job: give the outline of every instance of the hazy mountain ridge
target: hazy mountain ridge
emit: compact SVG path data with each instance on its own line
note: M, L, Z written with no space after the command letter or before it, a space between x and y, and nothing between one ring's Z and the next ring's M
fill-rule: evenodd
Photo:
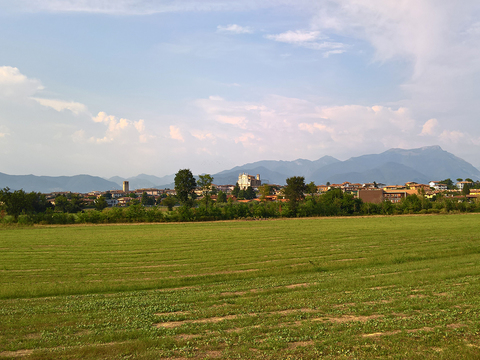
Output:
M437 146L431 146L414 149L391 149L379 154L364 155L341 161L330 156L326 156L314 161L299 159L292 161L286 161L264 160L239 166L213 174L215 185L235 184L239 174L245 172L251 175L260 174L262 180L277 184L284 185L287 178L293 176L304 176L307 182L313 181L317 184L349 182L355 183L376 182L392 185L403 184L408 181L424 183L434 180L464 178L480 179L480 171L469 163ZM140 174L134 177L124 178L117 176L108 179L87 175L65 176L56 177L28 175L9 175L0 173L0 188L8 187L14 190L22 188L26 191L50 192L57 191L87 192L95 190L102 191L108 190L121 189L124 180L129 181L130 189L147 188L174 188L174 174L161 177L144 174Z
M95 190L102 191L119 189L122 187L114 182L109 181L100 177L88 175L62 176L55 177L49 176L21 175L11 175L0 173L0 188L8 187L12 190L18 190L22 189L27 192L31 192L32 191L45 193L67 191L86 193Z

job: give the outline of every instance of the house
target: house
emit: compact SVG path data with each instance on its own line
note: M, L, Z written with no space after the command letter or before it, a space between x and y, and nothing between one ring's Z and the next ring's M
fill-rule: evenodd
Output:
M111 190L110 192L112 196L112 198L117 199L125 196L126 194L121 190Z
M465 181L459 181L461 182L457 182L456 185L459 190L463 190L463 188L467 185L472 188L473 182Z
M121 206L125 206L133 199L129 197L120 197L122 198L118 198L118 205Z
M370 203L376 203L378 204L383 202L384 200L384 191L381 189L360 189L358 192L358 198L360 198L363 202Z
M447 190L447 185L439 182L440 181L430 181L428 185L432 188L439 191L443 191Z
M430 186L425 184L411 183L408 187L409 189L414 190L426 190L424 191L430 190Z
M238 180L238 184L240 188L240 190L246 190L249 186L256 187L261 186L261 182L259 173L255 176L246 174L247 173L243 173L239 175Z

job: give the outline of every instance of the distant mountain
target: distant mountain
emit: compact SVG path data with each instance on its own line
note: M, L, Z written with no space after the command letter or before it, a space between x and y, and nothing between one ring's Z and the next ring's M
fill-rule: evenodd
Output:
M311 180L318 184L323 184L327 182L333 183L346 181L353 182L380 182L388 184L400 184L406 181L413 181L424 183L434 180L442 180L450 177L454 182L456 178L465 178L480 179L480 171L467 162L444 150L437 146L430 146L411 150L397 149L391 149L380 154L365 155L351 158L345 161L327 165L315 171L312 175Z
M317 170L332 164L338 163L341 161L330 156L325 156L317 160L313 161L303 159L299 159L292 161L283 161L265 160L234 167L232 169L223 171L213 175L215 184L230 184L234 185L238 179L238 175L244 172L252 175L261 174L261 181L267 181L272 184L276 184L283 185L288 177L295 176L304 176L307 180Z
M84 193L96 190L101 191L112 190L121 188L115 183L99 177L87 175L65 176L54 177L48 176L22 175L8 175L0 172L0 188L8 187L12 190L18 190L22 189L27 192L31 192L32 191L46 193L61 191L68 191Z
M262 181L280 185L284 185L288 177L297 176L304 176L307 182L313 181L317 184L349 182L355 183L376 182L390 185L403 184L408 181L424 183L434 180L465 178L480 179L480 171L469 163L442 149L438 146L430 146L416 149L391 149L380 154L363 155L343 161L327 156L314 161L299 159L292 161L282 161L264 160L239 166L213 174L215 184L219 185L230 184L234 185L238 179L238 175L244 172L253 175L260 174ZM114 177L107 180L102 178L88 175L64 176L57 177L26 175L9 175L0 173L0 188L23 189L27 191L47 192L58 191L87 192L94 190L104 191L108 190L121 189L124 179L129 181L130 189L149 188L174 188L174 175L159 177L143 174L128 178Z
M123 181L129 181L129 188L132 190L136 189L149 188L162 188L165 186L161 184L169 184L173 182L175 175L168 175L163 177L159 177L151 175L144 174L140 174L134 177L124 178L117 176L112 177L107 180L114 182L119 185L117 186L123 187Z

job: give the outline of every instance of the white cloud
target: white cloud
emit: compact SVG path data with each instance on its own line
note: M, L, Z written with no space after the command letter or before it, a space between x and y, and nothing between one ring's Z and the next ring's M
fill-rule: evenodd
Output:
M438 126L438 120L434 118L430 119L423 125L421 135L433 135L435 131L435 130Z
M235 24L229 24L231 25L224 26L218 25L217 28L217 32L225 33L242 34L252 34L254 30L249 27L245 27Z
M453 131L444 130L440 135L439 138L443 141L447 143L458 143L462 141L462 142L469 138L467 135L460 131L453 130Z
M203 131L195 130L194 130L190 132L192 136L193 136L199 140L214 140L215 138L215 137L212 133Z
M303 30L291 31L292 30L276 35L266 35L265 38L276 41L295 45L315 50L325 50L324 56L327 57L333 54L340 54L346 51L345 49L346 45L338 42L333 42L325 40L323 41L318 41L321 40L326 39L326 37L321 35L320 31L301 31Z
M86 113L88 112L87 107L83 104L76 102L71 101L69 102L61 100L51 99L36 98L32 97L31 99L34 100L43 106L52 108L60 112L64 110L68 110L75 114Z
M180 128L173 125L172 125L169 127L170 131L170 138L176 140L183 142L185 141L181 133Z
M144 133L145 129L144 120L134 121L129 120L124 118L119 118L113 115L109 115L104 112L99 112L96 117L92 117L92 120L96 123L104 123L107 127L104 137L99 138L93 137L89 138L91 142L101 143L105 143L112 142L117 140L121 140L128 135L132 132L129 130L136 130L139 136L140 142L146 142L146 137Z
M20 73L19 69L15 67L5 66L0 66L0 97L13 98L17 97L20 98L24 98L34 94L36 92L43 89L43 87L39 81L35 79L30 79L26 76Z
M266 35L265 38L276 41L281 42L300 45L304 44L308 42L314 42L321 38L319 31L304 31L299 30L295 31L287 31L287 32L275 35Z
M221 123L223 123L237 126L241 128L245 128L246 127L246 123L247 121L245 117L241 116L230 116L218 115L217 117L216 115L216 120Z

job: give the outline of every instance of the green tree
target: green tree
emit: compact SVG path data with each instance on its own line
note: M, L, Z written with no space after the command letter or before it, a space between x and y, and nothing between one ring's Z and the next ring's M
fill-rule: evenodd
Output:
M451 190L455 189L455 186L453 182L450 178L447 178L447 179L440 181L439 182L439 183L447 185L447 189Z
M255 192L252 186L250 186L245 190L245 194L244 198L248 200L251 200L255 198L256 196Z
M104 209L108 207L108 204L105 197L104 196L100 196L100 197L96 199L95 204L95 205L96 210L102 211Z
M167 206L168 210L171 211L172 211L174 206L175 206L176 202L176 198L173 196L167 196L167 197L163 199L161 203L163 206Z
M10 192L10 189L7 187L0 191L0 201L8 214L14 217L15 221L17 221L19 215L27 208L26 197L26 193L22 190L15 190L14 192Z
M296 176L285 179L287 184L284 189L284 193L286 198L289 202L289 208L295 216L298 206L299 202L304 199L304 194L306 190L305 178L302 176Z
M260 199L263 201L265 201L267 196L271 195L273 191L272 187L270 185L266 184L263 185L259 187L260 195Z
M47 209L52 207L43 194L33 192L27 193L23 190L17 190L12 193L8 187L7 187L0 191L0 203L9 215L13 216L15 221L17 221L19 215L23 213L28 214L45 212Z
M197 184L200 188L202 190L203 200L205 204L206 207L208 207L210 202L211 196L213 179L214 179L210 174L207 174L203 175L199 175L199 179L197 183Z
M237 182L234 188L231 193L231 194L237 198L239 197L240 188L238 182Z
M155 201L154 197L149 195L144 191L142 194L141 201L140 201L143 206L151 205L155 205Z
M227 196L225 192L221 191L219 191L217 195L217 203L226 203L227 201Z
M463 188L462 189L462 193L465 197L470 194L470 186L468 184L464 184Z
M63 195L59 195L55 197L55 211L61 212L65 213L68 212L69 203L67 197Z
M103 197L107 200L111 200L112 199L112 195L110 191L106 191L103 196L105 196Z
M175 181L174 179L176 194L177 192L177 197L181 204L189 207L193 206L193 202L195 198L195 193L194 193L196 186L196 181L192 173L189 169L182 169L177 172L175 176Z
M76 194L71 194L71 197L69 201L69 205L67 209L69 213L76 213L82 211L82 210L85 206L85 204L82 197L80 195Z
M246 196L246 191L242 189L242 190L239 191L237 197L240 200L244 200Z
M313 199L314 195L315 194L317 193L317 187L313 181L306 185L306 192L310 194Z

